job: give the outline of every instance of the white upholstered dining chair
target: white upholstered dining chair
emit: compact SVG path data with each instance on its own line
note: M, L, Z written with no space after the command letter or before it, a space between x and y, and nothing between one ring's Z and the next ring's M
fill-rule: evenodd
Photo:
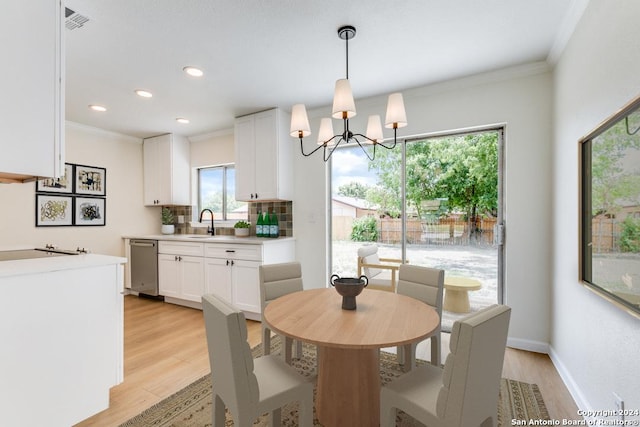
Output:
M435 366L440 366L441 360L441 322L443 299L444 278L445 270L413 265L404 264L399 266L399 275L397 289L397 293L417 299L431 306L437 311L440 321L434 333L430 336L431 346L431 363ZM405 371L412 370L415 366L415 357L417 342L416 342L397 348L398 363L402 364Z
M259 265L259 273L261 312L263 312L270 301L287 294L294 292L303 290L303 283L302 279L301 266L299 262L284 263L263 265ZM262 346L264 355L270 354L271 348L271 331L264 321L262 323ZM282 345L285 361L290 364L292 357L292 348L294 344L294 340L288 337L284 337L284 341ZM298 358L302 357L302 345L301 341L295 341L296 357Z
M471 315L454 323L450 343L451 352L448 356L443 369L432 365L425 365L416 368L389 383L381 388L381 426L395 426L396 418L396 410L401 410L417 420L431 427L496 426L498 398L511 309L503 305L493 305Z
M396 288L398 269L403 260L390 258L380 258L378 252L378 246L375 244L371 244L360 247L357 252L358 260L358 268L357 273L358 277L364 274L368 279L368 289L382 290L386 291L395 292Z
M225 423L225 405L231 414L236 426L250 427L257 418L266 412L270 413L269 426L281 426L281 407L290 402L299 401L299 426L311 427L313 423L313 384L297 372L278 357L270 355L253 359L247 339L246 321L243 313L210 293L202 297L203 308L211 371L213 408L213 427L223 427Z

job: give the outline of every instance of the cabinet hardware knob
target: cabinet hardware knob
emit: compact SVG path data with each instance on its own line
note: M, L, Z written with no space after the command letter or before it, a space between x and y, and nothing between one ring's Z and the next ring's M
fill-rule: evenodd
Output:
M235 250L225 250L225 252L230 253L235 253Z
M231 266L235 265L234 264L234 262L232 259L231 261Z
M229 260L226 260L226 265L229 266Z

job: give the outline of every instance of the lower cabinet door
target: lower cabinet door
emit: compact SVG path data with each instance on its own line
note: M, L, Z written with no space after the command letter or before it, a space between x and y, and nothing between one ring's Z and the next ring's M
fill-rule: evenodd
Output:
M204 275L205 273L205 293L211 293L231 304L233 304L231 277L232 271L229 261L225 259L213 258L205 258Z
M179 264L174 255L162 254L158 254L158 274L159 294L163 296L178 298L180 297L180 283Z
M202 257L180 256L178 261L180 273L180 298L191 301L201 302L204 291L204 260Z
M254 261L235 260L232 269L232 279L233 303L238 309L255 313L261 313L259 281L259 268L260 262Z

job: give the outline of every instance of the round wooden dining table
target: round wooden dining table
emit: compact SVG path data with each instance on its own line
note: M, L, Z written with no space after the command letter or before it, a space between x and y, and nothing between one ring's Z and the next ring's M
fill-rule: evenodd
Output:
M263 314L263 319L273 331L279 334L316 345L318 352L318 368L317 391L315 406L319 422L326 427L341 426L379 426L380 396L379 349L420 341L430 336L439 324L439 316L432 307L416 299L390 292L364 289L356 299L357 309L344 311L341 307L342 298L334 289L324 288L301 291L285 295L269 303Z

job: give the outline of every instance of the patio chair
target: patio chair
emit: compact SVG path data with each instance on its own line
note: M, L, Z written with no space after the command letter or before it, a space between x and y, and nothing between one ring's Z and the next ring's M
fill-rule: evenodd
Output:
M368 289L374 289L395 292L397 283L397 277L400 264L402 264L402 260L390 258L380 258L378 254L378 247L375 243L358 248L358 277L364 274L368 279Z

